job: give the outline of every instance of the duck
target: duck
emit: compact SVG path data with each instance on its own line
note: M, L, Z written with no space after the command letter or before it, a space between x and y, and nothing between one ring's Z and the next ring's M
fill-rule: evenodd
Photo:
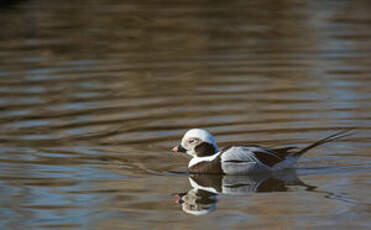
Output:
M295 146L272 148L262 146L253 144L245 145L233 145L225 147L220 151L213 136L206 129L194 128L187 131L184 135L180 144L172 148L172 151L177 153L179 152L184 153L192 157L188 165L188 171L192 174L208 174L231 175L247 175L251 174L275 172L281 170L289 168L293 168L295 164L301 156L309 150L322 144L340 139L351 134L347 133L352 129L346 129L319 140L301 149Z

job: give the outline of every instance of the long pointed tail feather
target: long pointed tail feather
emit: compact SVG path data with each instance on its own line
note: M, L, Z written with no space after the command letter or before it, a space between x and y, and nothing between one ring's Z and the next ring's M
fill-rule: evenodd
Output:
M352 135L354 134L348 132L354 129L352 128L349 129L343 130L327 137L315 142L316 143L310 144L310 145L295 153L292 156L299 158L302 155L309 150L315 147L323 144L329 142L342 138Z

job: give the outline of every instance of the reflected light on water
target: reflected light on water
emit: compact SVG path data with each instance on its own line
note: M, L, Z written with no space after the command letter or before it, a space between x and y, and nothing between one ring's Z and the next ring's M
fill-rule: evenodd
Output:
M371 117L370 70L370 5L368 1L241 1L219 2L183 0L175 2L161 1L90 1L21 0L0 2L0 20L2 24L0 39L0 222L2 229L80 229L176 228L181 229L211 228L216 229L260 229L353 228L360 229L369 227L369 190ZM294 182L278 178L259 178L258 182L245 177L242 183L250 188L239 194L222 193L224 183L234 184L227 178L219 178L216 193L196 190L185 171L188 159L169 152L186 130L195 127L204 128L213 133L220 145L252 143L270 146L305 145L344 128L356 127L357 135L315 149L301 159L296 172L298 180ZM212 212L206 211L202 216L188 215L174 201L185 197L194 203L205 201Z

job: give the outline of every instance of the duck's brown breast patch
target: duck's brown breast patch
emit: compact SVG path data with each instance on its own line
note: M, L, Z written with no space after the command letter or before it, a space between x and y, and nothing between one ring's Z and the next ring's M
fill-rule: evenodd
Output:
M203 161L196 164L188 168L190 173L199 174L224 174L224 173L221 167L221 160L220 155L211 161Z

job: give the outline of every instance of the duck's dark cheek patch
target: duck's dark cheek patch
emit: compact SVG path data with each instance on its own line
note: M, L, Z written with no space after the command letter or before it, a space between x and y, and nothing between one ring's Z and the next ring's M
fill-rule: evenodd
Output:
M214 154L215 154L216 150L214 146L212 144L205 142L203 142L201 143L195 147L195 151L198 157L201 157L210 156Z

